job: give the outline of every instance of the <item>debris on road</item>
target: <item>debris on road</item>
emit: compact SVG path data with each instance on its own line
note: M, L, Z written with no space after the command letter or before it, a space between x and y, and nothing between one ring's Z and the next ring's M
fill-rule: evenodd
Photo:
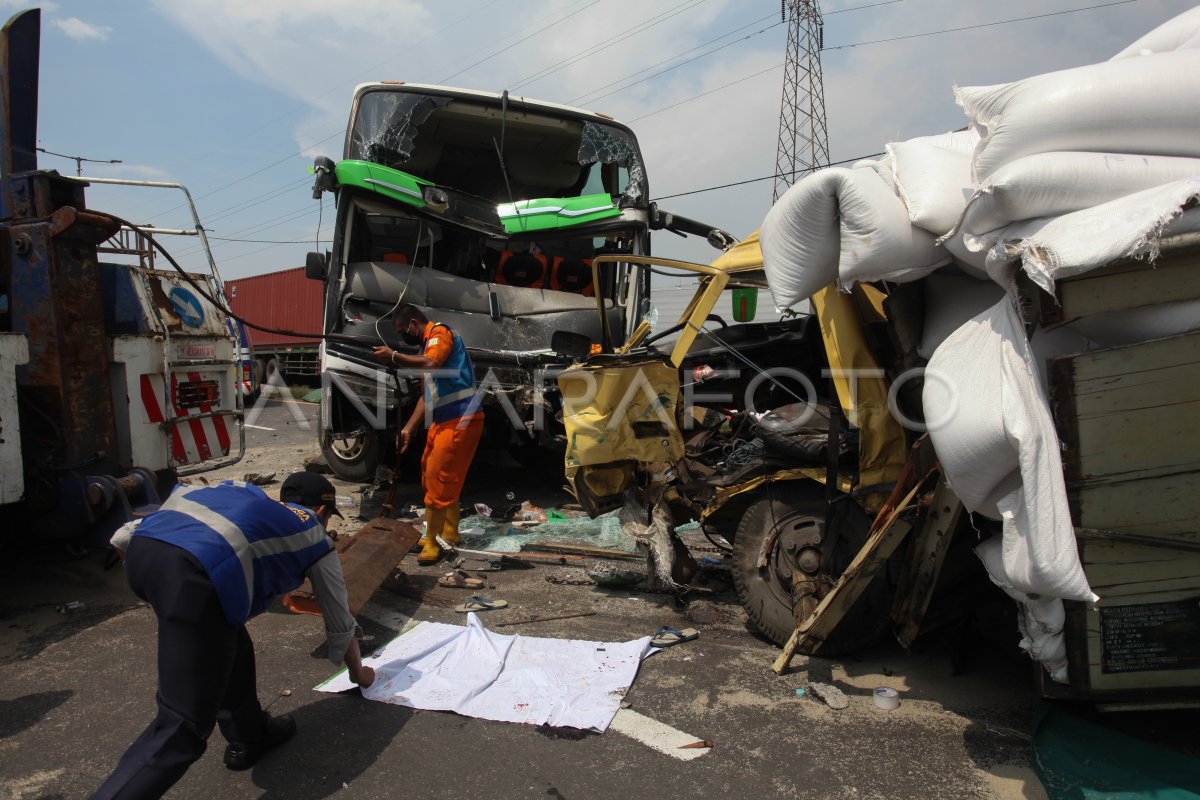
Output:
M277 473L273 472L268 474L250 473L246 473L243 477L243 481L249 484L257 486L265 486L277 482L275 477Z
M303 460L303 465L305 470L322 474L331 474L332 470L323 456L319 454L314 454L307 457Z
M495 623L495 627L508 627L538 622L542 622L583 617L588 616L594 616L597 612L589 610L583 611L566 613L546 616L534 615L528 618L517 620L507 621ZM605 648L597 648L598 651L605 651Z
M688 744L680 745L680 749L689 749L712 748L715 744L713 740L701 740Z
M614 588L626 588L636 586L642 583L646 577L646 573L640 569L601 563L596 563L585 571L587 578L593 583L598 586Z
M849 701L845 694L837 687L831 684L821 683L810 683L809 690L812 696L822 701L831 708L835 710L841 710L848 707Z
M85 604L81 601L71 601L57 606L56 611L60 614L68 614L85 609Z

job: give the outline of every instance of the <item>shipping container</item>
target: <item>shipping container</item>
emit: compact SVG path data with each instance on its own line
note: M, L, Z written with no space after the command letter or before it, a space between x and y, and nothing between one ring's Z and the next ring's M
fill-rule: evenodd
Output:
M304 268L291 268L269 273L232 280L226 283L226 293L234 313L252 324L268 328L318 334L322 328L323 285L305 278ZM290 376L316 377L319 373L319 338L289 336L248 328L254 355L255 377L258 383L269 382L278 373Z

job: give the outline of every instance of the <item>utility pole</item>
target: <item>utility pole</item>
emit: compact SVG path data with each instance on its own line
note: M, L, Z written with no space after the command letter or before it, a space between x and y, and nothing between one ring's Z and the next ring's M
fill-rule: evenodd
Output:
M63 154L51 151L41 147L36 147L37 151L59 157L70 159L76 161L77 171L77 177L82 176L82 162L96 163L117 164L124 162L116 159L108 160L99 160L80 156Z
M828 165L830 161L820 54L823 45L823 21L817 0L781 0L781 15L788 24L788 36L779 126L776 170L773 194L773 203L801 176Z

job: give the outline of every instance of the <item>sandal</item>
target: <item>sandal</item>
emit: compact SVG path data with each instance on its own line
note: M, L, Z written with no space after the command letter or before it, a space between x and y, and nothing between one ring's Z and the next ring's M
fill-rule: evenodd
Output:
M651 640L650 645L654 647L664 648L677 644L697 639L699 635L699 631L693 628L688 628L681 630L665 626L658 629Z
M477 596L473 596L466 602L455 607L455 611L460 612L473 612L503 608L508 606L507 600L489 600Z
M441 587L452 588L481 589L485 587L485 582L482 578L472 577L465 571L461 569L456 569L438 578L437 585Z

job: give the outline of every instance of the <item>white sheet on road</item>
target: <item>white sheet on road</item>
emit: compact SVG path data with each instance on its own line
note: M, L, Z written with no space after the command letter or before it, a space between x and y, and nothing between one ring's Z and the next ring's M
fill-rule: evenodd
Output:
M650 650L650 636L622 643L537 638L496 633L486 629L472 612L465 627L424 621L405 632L363 662L376 670L376 682L362 693L369 699L422 709L452 711L463 715L500 721L570 727L603 732L611 722L636 674L641 660ZM336 693L355 687L345 670L314 688L318 691Z

